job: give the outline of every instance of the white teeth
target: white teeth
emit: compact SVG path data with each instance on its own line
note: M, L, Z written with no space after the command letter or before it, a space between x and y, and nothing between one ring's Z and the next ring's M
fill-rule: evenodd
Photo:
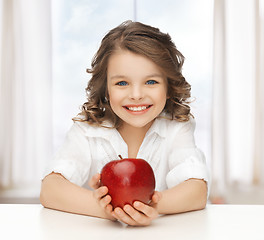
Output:
M129 107L128 109L131 111L141 111L147 109L147 107L145 106L141 106L137 107Z

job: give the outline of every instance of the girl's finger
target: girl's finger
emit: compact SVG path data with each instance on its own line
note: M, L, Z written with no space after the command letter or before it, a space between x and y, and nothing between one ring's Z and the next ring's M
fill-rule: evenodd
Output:
M111 215L112 211L113 213L113 208L111 204L108 204L105 208L107 212Z
M111 198L110 195L106 195L105 197L101 198L101 201L100 199L99 203L102 208L106 208L110 203L111 202Z
M96 174L91 178L89 182L89 186L94 189L98 189L100 186L100 181L101 175L98 173Z
M119 220L125 223L126 224L133 226L138 225L140 225L135 222L137 221L135 221L125 212L120 208L118 207L114 209L114 213L113 216L114 216Z
M156 218L157 212L156 214L157 210L152 207L141 202L137 201L135 202L134 202L133 206L137 211L141 212L147 217L152 219Z
M159 192L155 191L155 192L152 197L152 201L151 204L156 204L161 200L162 196L163 195Z
M108 192L108 188L104 186L102 187L101 187L93 191L93 195L96 199L101 200L101 198L107 194Z
M114 209L111 213L112 217L113 217L118 220L121 221L119 217L115 212Z
M150 218L141 212L137 211L136 209L129 205L125 205L124 208L125 213L128 213L126 214L132 218L130 219L134 219L132 220L138 224L135 225L140 225L145 226L150 224L151 220Z

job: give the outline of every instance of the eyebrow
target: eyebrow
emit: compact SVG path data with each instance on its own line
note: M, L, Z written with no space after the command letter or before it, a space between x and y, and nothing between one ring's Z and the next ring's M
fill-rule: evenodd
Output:
M122 78L122 79L127 77L123 75L115 75L109 78L112 80L113 79L118 79Z
M165 77L161 74L157 74L156 73L152 74L145 76L145 78L149 78L156 77L162 78ZM112 80L115 79L121 79L128 78L124 75L115 75L109 78Z

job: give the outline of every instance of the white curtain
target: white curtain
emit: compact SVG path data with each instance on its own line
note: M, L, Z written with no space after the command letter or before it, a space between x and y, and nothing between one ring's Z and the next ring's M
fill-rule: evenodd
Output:
M51 102L52 92L51 69L52 64L51 59L51 13L50 0L1 0L1 40L0 51L1 55L0 62L0 156L0 189L7 189L19 187L35 187L39 185L42 172L46 161L51 158L52 148L52 107Z
M264 184L264 163L264 73L263 69L264 65L264 16L263 0L215 0L214 9L214 58L213 79L212 136L212 196L224 196L227 187L236 185L247 186L260 186Z

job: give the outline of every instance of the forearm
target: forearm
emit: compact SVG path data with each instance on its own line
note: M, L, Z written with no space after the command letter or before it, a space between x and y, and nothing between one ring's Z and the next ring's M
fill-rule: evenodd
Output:
M109 218L100 206L93 196L93 192L87 189L78 186L65 179L62 175L53 173L48 176L43 180L42 185L40 196L40 200L41 204L45 207L63 211L68 212L86 215L98 217L103 218Z
M170 214L190 211L203 209L206 205L207 199L207 184L202 180L194 179L190 179L170 189L166 190L162 192L162 197L157 206L158 212L161 214Z

